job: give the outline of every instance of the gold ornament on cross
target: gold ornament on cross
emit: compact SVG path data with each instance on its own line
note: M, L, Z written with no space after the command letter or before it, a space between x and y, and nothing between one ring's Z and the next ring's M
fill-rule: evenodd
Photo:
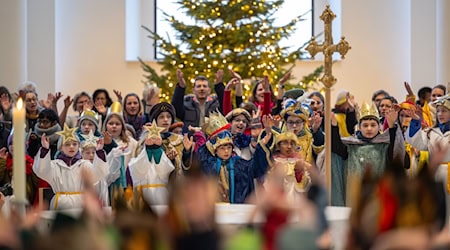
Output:
M351 48L349 44L343 36L338 44L333 44L332 31L332 21L336 16L330 9L329 5L327 5L326 8L320 17L320 19L324 21L324 36L325 38L323 43L319 44L315 41L315 37L312 38L309 44L306 49L311 55L313 59L318 52L322 52L324 55L324 75L320 80L327 88L331 88L336 82L336 80L332 74L332 54L335 52L339 52L343 60L346 54Z

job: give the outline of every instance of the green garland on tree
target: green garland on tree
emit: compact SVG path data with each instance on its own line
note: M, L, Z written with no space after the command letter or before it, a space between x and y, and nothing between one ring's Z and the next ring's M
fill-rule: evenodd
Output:
M226 69L231 69L238 73L244 79L255 80L267 75L272 84L276 84L281 77L290 69L295 66L295 61L301 58L301 49L304 45L293 52L288 52L288 47L279 47L279 41L284 38L288 38L295 28L296 23L300 21L305 14L300 15L285 25L275 27L273 15L283 3L283 0L270 1L218 0L189 1L180 0L175 2L180 5L179 11L183 11L195 21L195 25L189 25L164 12L166 19L177 32L176 36L182 43L174 44L170 40L160 36L146 27L142 27L149 32L149 37L155 41L154 45L160 48L163 59L158 62L162 67L162 74L158 74L153 68L140 59L141 65L146 74L144 75L148 83L155 84L161 89L160 96L163 100L169 100L177 82L176 73L177 68L182 70L187 82L193 83L196 76L203 75L212 80L219 69L225 70L225 79L230 79L231 75ZM296 87L305 89L316 80L322 72L322 68L318 68L315 72L304 78L301 83L287 84L287 89ZM244 89L244 98L249 95L252 86L245 84ZM186 93L190 93L192 87L188 84Z

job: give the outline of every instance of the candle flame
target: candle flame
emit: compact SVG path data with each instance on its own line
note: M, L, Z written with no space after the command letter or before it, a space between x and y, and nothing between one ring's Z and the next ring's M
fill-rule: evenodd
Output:
M20 110L21 108L22 110L23 104L22 98L18 98L16 107L18 107L16 108Z

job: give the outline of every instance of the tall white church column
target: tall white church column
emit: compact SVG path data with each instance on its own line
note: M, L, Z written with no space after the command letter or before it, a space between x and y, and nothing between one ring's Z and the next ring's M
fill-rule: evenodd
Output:
M437 12L436 19L436 30L437 36L436 43L437 47L436 68L437 83L444 84L444 85L450 83L450 1L446 0L437 0L436 8Z
M28 0L27 27L27 65L28 63L27 72L28 70L27 79L36 83L38 87L39 98L46 98L48 92L55 92L55 0L41 0L37 1L33 0Z
M12 92L17 91L18 84L24 82L27 78L27 0L15 0L13 1L0 1L0 32L1 36L0 57L0 85L5 86Z

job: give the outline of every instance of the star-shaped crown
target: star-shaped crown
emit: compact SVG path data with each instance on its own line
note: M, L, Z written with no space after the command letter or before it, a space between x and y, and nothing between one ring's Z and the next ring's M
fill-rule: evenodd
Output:
M143 127L148 133L146 137L149 139L155 139L160 138L161 140L161 136L160 133L166 128L160 127L158 127L155 121L156 120L154 120L151 125L152 126L148 126L144 125Z
M56 134L60 135L62 138L62 144L64 144L68 141L79 141L77 136L76 136L75 132L77 128L78 127L71 128L70 129L66 123L64 125L64 129L61 131L56 132Z
M84 139L85 140L81 142L81 146L82 148L95 147L97 146L97 142L99 138L100 137L95 136L92 130L90 130L89 134L85 135L86 134L81 134L81 135Z

